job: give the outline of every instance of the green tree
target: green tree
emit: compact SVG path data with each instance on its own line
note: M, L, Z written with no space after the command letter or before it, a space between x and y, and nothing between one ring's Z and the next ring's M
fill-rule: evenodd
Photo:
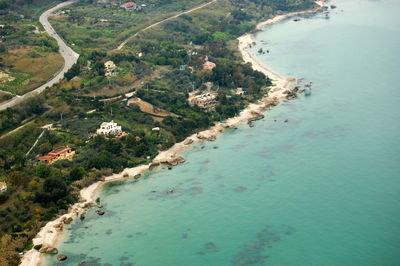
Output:
M38 177L45 178L49 177L51 173L51 169L46 163L42 162L40 162L36 167L35 172Z

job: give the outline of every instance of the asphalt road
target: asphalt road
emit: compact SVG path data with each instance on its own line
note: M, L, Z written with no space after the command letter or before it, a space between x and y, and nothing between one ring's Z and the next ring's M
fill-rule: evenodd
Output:
M48 18L51 14L57 10L69 5L77 1L78 0L72 0L61 3L54 7L46 11L40 16L39 20L48 34L56 40L59 46L59 51L64 59L64 63L63 68L59 71L55 73L54 77L44 84L34 90L27 93L21 96L17 96L6 102L0 104L0 111L5 109L16 105L27 99L36 95L42 92L47 88L57 83L64 78L64 74L76 63L79 57L79 54L73 51L55 31L49 22Z

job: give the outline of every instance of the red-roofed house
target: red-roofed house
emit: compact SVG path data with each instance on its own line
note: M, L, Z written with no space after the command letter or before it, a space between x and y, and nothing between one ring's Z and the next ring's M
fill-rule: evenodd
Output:
M133 10L137 9L137 4L133 2L127 2L123 4L120 6L126 10Z
M211 70L216 67L216 64L210 61L206 61L203 65L203 69Z
M75 153L70 147L66 147L62 146L48 153L47 155L43 156L37 158L37 160L46 162L47 164L51 164L55 161L63 159L70 159Z

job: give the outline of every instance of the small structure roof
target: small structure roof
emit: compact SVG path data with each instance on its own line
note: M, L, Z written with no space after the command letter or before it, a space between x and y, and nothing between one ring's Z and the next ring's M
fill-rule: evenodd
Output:
M63 146L62 146L58 148L49 152L49 155L58 155L64 152L71 150L71 148Z
M42 161L46 161L54 159L56 156L52 155L43 155L45 156L38 157L37 160Z
M127 8L137 6L137 4L133 2L127 2L123 4L122 5L122 6Z

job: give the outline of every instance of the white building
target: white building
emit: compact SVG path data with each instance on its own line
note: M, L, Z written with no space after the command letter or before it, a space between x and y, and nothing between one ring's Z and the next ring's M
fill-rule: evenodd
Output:
M116 122L115 124L112 119L112 121L110 122L103 122L100 127L97 131L96 133L99 135L104 135L106 136L111 134L116 136L122 133L122 129L120 125L119 127Z
M244 95L245 93L243 89L241 88L237 88L235 92L236 95Z
M5 182L0 182L0 193L3 193L7 191L7 186Z
M116 69L117 68L113 61L108 61L104 63L105 69L105 76L108 77L116 75L117 72Z

